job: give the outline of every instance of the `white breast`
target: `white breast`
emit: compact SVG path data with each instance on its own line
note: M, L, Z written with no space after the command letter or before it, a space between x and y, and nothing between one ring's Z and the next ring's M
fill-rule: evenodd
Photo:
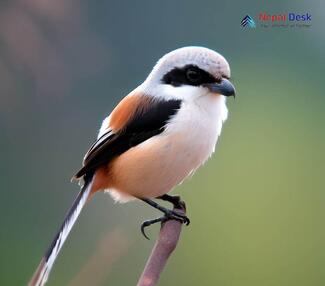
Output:
M223 122L226 120L228 112L225 102L225 97L214 95L205 95L195 99L194 101L184 102L181 108L175 117L171 120L166 129L165 132L170 135L177 134L181 136L180 153L185 153L189 159L185 160L192 168L194 170L206 161L214 151L217 140L221 132Z

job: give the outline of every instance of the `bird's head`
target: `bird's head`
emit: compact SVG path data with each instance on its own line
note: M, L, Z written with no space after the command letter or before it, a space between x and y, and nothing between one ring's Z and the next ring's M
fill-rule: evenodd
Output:
M158 97L171 98L186 100L195 98L206 95L214 96L218 95L229 96L235 96L235 89L233 85L230 81L230 68L228 63L224 57L215 51L202 47L183 47L175 50L163 56L157 63L142 86L146 92Z

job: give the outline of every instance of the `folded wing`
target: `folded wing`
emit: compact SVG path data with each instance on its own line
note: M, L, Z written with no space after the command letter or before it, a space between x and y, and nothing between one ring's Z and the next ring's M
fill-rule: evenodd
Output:
M164 100L158 99L145 95L137 93L133 93L124 98L112 112L108 124L104 127L107 131L100 136L91 147L84 157L83 166L74 177L78 179L84 176L92 176L96 169L109 163L112 159L133 147L164 131L166 124L172 116L176 114L181 105L181 100Z

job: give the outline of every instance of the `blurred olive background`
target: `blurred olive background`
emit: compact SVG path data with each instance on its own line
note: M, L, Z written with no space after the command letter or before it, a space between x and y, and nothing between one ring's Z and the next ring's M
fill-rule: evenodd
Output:
M0 110L1 154L0 175L1 189L0 212L1 221L0 242L0 285L26 285L78 191L78 185L70 183L70 178L79 167L84 153L95 138L101 122L121 98L143 81L159 57L170 50L187 45L200 45L215 49L226 57L231 65L233 80L238 92L238 98L228 100L229 118L224 127L215 155L196 175L174 191L182 195L187 204L192 224L184 229L178 248L170 260L161 278L160 285L221 285L225 286L264 285L323 285L325 280L324 179L325 111L324 82L325 62L324 1L276 1L264 5L257 1L151 1L11 0L0 2ZM140 234L139 225L144 219L156 217L158 213L139 202L123 205L115 204L108 195L99 194L85 209L63 249L47 285L135 285L153 245L159 226L148 230L152 240L146 241ZM239 23L247 13L257 19L258 12L270 13L309 12L312 16L312 26L308 28L269 28L243 29Z

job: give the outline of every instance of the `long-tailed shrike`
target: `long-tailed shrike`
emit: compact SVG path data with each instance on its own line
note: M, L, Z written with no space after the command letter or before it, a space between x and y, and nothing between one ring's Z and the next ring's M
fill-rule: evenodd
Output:
M177 204L178 199L167 194L206 161L213 153L224 122L227 117L226 96L235 96L235 90L230 80L230 67L225 58L216 52L202 47L185 47L173 51L165 55L160 59L144 82L123 99L103 122L96 141L85 155L82 168L78 171L74 178L82 180L83 184L81 190L68 213L61 227L43 258L29 285L43 285L46 281L56 258L60 250L82 209L91 196L97 192L105 190L118 202L125 202L138 198L161 211L165 214L161 219L148 221L143 224L142 228L158 221L164 221L168 219L177 219L189 224L188 218L157 204L151 199L158 198Z

